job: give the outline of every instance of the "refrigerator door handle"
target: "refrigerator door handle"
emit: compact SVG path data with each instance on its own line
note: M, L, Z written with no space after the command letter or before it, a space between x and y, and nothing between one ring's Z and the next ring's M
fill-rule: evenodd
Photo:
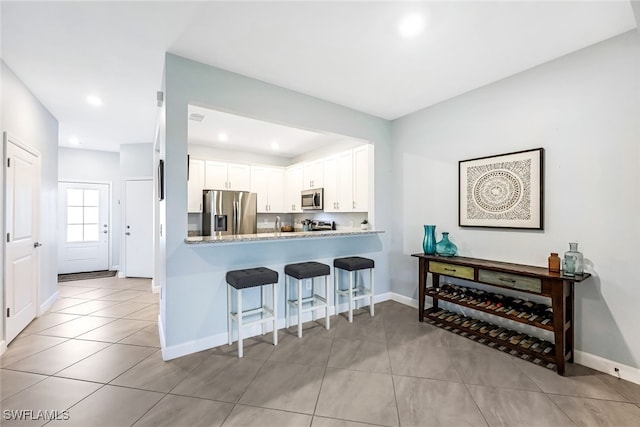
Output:
M233 219L233 234L235 235L239 233L239 218L241 217L241 213L240 211L241 207L240 203L236 200L234 200Z

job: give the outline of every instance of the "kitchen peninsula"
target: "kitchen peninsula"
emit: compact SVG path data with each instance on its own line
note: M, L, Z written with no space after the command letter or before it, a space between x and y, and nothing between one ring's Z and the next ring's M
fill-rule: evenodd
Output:
M367 235L381 233L385 232L378 230L360 230L354 229L352 230L338 230L316 231L286 232L261 233L255 234L223 235L225 236L190 236L185 239L185 243L201 245L208 244L235 243L282 240L299 239L330 238L345 237Z

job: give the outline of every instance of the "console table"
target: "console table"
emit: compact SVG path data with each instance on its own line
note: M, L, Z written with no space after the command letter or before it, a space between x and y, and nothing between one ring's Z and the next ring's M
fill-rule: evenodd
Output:
M573 362L574 356L574 285L590 277L590 273L568 276L550 271L546 268L464 257L446 257L422 254L412 254L419 260L419 321L423 322L426 317L437 326L463 335L511 354L516 354L528 360L553 364L558 374L564 375L566 362ZM523 299L526 294L540 295L551 299L552 321L547 324L498 311L477 306L437 292L441 276L457 278L484 284L496 288L493 292L498 293L500 289L509 289L523 294ZM438 304L440 300L553 332L554 336L553 349L549 354L542 354L479 331L446 321L440 321L434 315L438 310ZM431 297L433 301L432 308L425 310L425 297ZM427 273L432 273L432 287L427 287Z

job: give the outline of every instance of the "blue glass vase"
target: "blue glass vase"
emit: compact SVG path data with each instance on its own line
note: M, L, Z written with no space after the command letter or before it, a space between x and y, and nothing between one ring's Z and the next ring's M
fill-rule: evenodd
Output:
M431 255L435 254L436 250L436 240L435 231L436 225L424 225L424 230L423 249L425 254Z
M455 256L457 253L457 247L454 243L449 240L449 232L442 232L442 238L436 245L436 253L441 256Z

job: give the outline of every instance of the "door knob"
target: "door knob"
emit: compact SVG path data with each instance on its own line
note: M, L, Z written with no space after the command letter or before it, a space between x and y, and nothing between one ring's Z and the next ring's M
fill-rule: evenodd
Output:
M36 241L34 244L34 248L37 248L43 246L42 243Z
M104 230L103 233L106 234L109 232L106 230Z
M125 232L125 235L131 235L131 233L129 232Z

